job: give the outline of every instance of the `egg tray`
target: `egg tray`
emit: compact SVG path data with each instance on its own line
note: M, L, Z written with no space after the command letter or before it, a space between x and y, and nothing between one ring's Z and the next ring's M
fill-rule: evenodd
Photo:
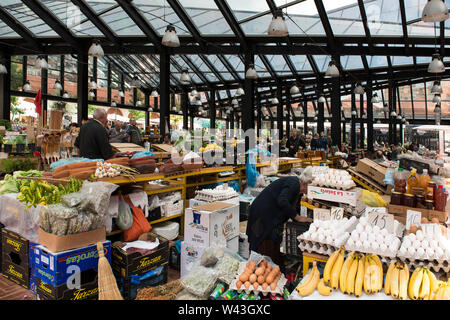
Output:
M398 254L397 258L404 263L407 264L410 269L414 269L418 267L426 267L431 270L433 270L436 272L443 271L446 273L450 272L450 264L449 260L441 259L420 259L412 258L409 256L399 256Z
M261 285L258 286L258 289L254 289L252 284L249 289L246 289L243 283L240 289L237 288L236 283L239 279L239 277L245 269L246 267L247 262L241 262L239 266L238 273L237 275L229 287L230 290L235 290L239 293L243 292L244 290L246 294L254 293L256 295L260 293L264 296L267 296L268 294L277 295L282 295L283 293L284 286L286 285L287 281L287 280L283 274L281 274L281 276L279 280L275 289L276 290L271 290L269 285L267 290L263 290Z
M390 255L386 254L386 252L382 252L378 250L366 249L362 250L357 248L353 246L349 246L345 248L351 251L360 252L366 254L375 254L379 256L380 257L384 257L384 258L392 260L396 258L398 250L400 247L400 245L394 253Z
M314 241L301 239L300 237L299 235L298 239L300 238L298 248L299 247L301 251L306 251L309 253L316 253L329 256L335 251L339 248L332 245L318 242ZM311 249L309 245L313 245L311 246L318 245L320 249L313 250L315 249Z
M346 191L351 189L357 186L354 183L350 186L346 187L345 188L343 184L336 185L326 184L311 182L310 184L311 186L322 187L335 189L339 190L343 190Z

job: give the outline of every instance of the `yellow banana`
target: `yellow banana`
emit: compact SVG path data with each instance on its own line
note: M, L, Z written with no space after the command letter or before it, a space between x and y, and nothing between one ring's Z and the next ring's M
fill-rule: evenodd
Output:
M411 291L411 295L410 298L414 300L418 300L419 298L419 291L422 283L423 275L423 269L420 267L416 269L419 269L414 278L415 279L412 278L409 285L409 291Z
M392 261L389 266L387 271L386 276L384 290L386 295L390 295L390 289L391 283L390 281L393 269L394 269L396 262L394 261Z
M378 277L379 283L378 281L377 290L375 291L379 292L382 290L383 284L383 269L381 261L379 257L375 254L373 254L372 257L376 263L378 267L380 276Z
M373 255L371 256L370 267L370 278L371 276L370 283L372 293L374 293L378 292L379 288L379 285L381 276L381 272L379 267Z
M365 271L365 256L363 255L361 255L358 262L358 268L355 281L355 286L354 293L356 297L360 297L362 292L363 283Z
M331 274L331 279L330 277L331 284L331 288L335 290L337 290L339 286L339 278L342 267L344 262L345 250L341 250L337 259L332 269Z
M408 299L407 298L408 285L409 275L409 269L407 265L405 264L403 264L403 268L399 273L399 299L404 300Z
M371 281L370 276L371 278L370 271L370 257L368 254L365 258L365 262L364 264L365 268L364 277L364 290L367 294L371 294L372 293L371 286Z
M329 257L326 263L323 274L324 283L329 285L331 277L331 272L334 265L341 250L342 249L338 249Z
M314 269L316 266L316 261L313 261L313 267L309 273L307 277L303 283L297 286L297 291L302 288L307 286L312 279L314 275Z
M420 287L419 294L419 299L422 300L423 300L429 296L430 292L430 288L431 284L430 285L430 280L427 273L428 269L426 269L424 268L422 272L423 276L422 277L422 283Z
M332 290L331 288L325 285L323 278L321 279L320 279L317 287L320 294L324 296L327 296L331 294Z
M313 277L306 286L299 289L298 288L298 293L303 297L307 296L313 293L317 286L319 282L320 277L320 273L315 264L312 271L313 273Z
M346 293L346 282L349 271L353 261L353 257L355 253L356 252L350 252L345 261L343 264L341 271L339 275L339 286L342 293Z
M396 299L399 297L399 276L400 270L398 265L397 263L392 273L390 281L391 281L390 289L392 297Z
M413 284L415 281L420 270L420 267L417 267L412 273L409 281L408 288L408 294L409 298L413 300L413 292L412 287L413 289Z
M428 299L428 300L432 300L432 296L436 290L437 290L439 285L436 277L432 271L427 269L427 273L429 278L430 278L430 293Z
M358 256L353 256L353 260L348 273L346 281L346 292L349 294L353 294L355 291L355 283L358 266L360 257Z

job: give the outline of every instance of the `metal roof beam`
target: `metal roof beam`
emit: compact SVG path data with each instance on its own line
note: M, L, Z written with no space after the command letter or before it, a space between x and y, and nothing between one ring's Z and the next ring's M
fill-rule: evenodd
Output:
M410 51L409 39L408 37L407 24L406 15L405 2L404 0L399 0L400 10L402 24L403 38L404 36L405 51L408 55Z
M196 41L201 47L203 47L205 42L197 28L189 16L188 16L183 7L179 2L178 0L167 0L167 1L181 21L187 28L190 33Z
M336 52L336 43L334 35L325 9L322 0L314 0L315 3L324 29L327 36L328 40L327 42L331 52Z
M371 34L368 25L367 15L365 10L364 1L362 0L358 0L358 5L360 10L361 16L362 21L364 29L367 39L368 44L370 49L372 49L373 48L373 44Z
M44 50L41 44L33 35L28 28L27 28L15 18L7 10L0 6L0 20L2 21L14 31L21 36L24 40L30 44L36 49L40 51Z
M247 46L247 42L245 38L245 35L239 24L235 18L232 12L232 11L226 1L220 0L214 0L215 3L221 12L223 16L232 30L234 34L238 37L239 41L244 48L248 47Z

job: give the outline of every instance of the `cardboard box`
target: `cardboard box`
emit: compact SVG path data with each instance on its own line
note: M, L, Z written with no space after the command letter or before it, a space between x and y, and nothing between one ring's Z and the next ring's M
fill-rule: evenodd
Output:
M357 200L361 198L362 194L362 189L358 188L354 188L347 191L322 187L312 186L308 185L308 196L307 194L308 199L315 199L328 201L341 203L345 203L350 205L356 207Z
M36 269L36 277L48 284L55 287L65 284L69 278L72 279L74 275L90 269L98 270L98 257L97 244L92 245L77 249L54 253L50 251L45 247L41 245L36 246L33 253L34 259L34 266ZM103 243L103 245L105 256L110 263L111 260L111 242L108 240Z
M388 168L386 168L371 160L366 158L359 160L356 167L356 171L365 175L369 177L382 186L384 186L385 185L384 180L387 169Z
M4 228L2 231L2 259L1 272L6 278L27 289L30 287L30 269L29 246L30 241L16 233Z
M239 235L239 205L235 205L223 202L214 202L185 209L185 221L184 238L186 242L206 247L209 247L215 244L221 245L226 243L226 241L231 240Z
M141 279L137 281L130 278L121 278L123 277L117 278L118 288L124 300L135 300L139 290L150 287L153 287L166 284L168 277L168 265L164 265L166 266L161 266L161 273L148 277L144 279Z
M388 207L388 211L390 214L394 214L394 216L404 216L406 221L407 210L412 210L417 211L422 213L422 217L424 217L431 221L434 218L438 218L441 223L445 223L446 222L448 217L448 213L439 211L419 208L413 208L399 205L395 205L389 204ZM400 223L401 221L397 219Z
M146 255L143 255L139 252L128 253L121 249L125 244L119 241L113 243L112 248L111 266L116 275L126 278L132 275L141 275L160 266L168 264L169 254L169 241L163 237L151 232L139 236L139 240L150 240L154 237L158 238L160 243L159 246Z
M188 205L187 207L191 208L195 206L204 205L202 204L212 203L206 201L194 199L189 199ZM234 205L238 205L240 204L240 200L239 197L234 197L229 199L220 201L221 202L229 203Z
M98 282L97 271L93 269L89 269L81 272L81 279L79 287L74 287L70 284L65 283L59 286L54 286L46 282L42 279L38 277L36 279L36 292L40 300L98 300Z
M183 206L184 202L183 200L179 200L173 203L167 203L161 204L160 209L162 218L163 217L169 217L175 215L181 214L183 211Z
M52 234L46 232L40 228L38 232L38 242L54 253L59 252L85 247L94 244L98 242L104 242L106 238L106 231L104 227L91 231L81 233L62 236L59 236Z

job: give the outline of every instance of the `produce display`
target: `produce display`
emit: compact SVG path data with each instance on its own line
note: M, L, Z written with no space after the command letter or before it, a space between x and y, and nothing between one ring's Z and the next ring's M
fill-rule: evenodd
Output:
M216 187L213 189L208 189L196 190L195 192L196 194L195 199L198 200L206 201L210 202L215 201L219 201L228 199L239 196L239 194L232 188L228 187L228 184L225 183Z
M95 178L99 178L114 177L121 175L121 176L125 176L133 180L133 175L138 174L140 172L135 169L121 165L107 162L98 161L96 164L96 169L94 175Z
M428 269L423 267L419 267L414 270L411 276L408 287L408 295L410 299L415 300L434 300L438 298L437 294L437 290L439 287L439 283L434 274ZM449 297L450 290L446 289L443 297L445 298L445 292L448 299ZM441 298L441 296L438 297Z
M351 177L349 173L345 170L331 169L328 167L319 166L313 167L312 171L313 181L309 184L316 186L326 187L338 189L343 190L348 190L356 186Z
M302 296L307 296L311 294L318 286L320 287L319 292L323 292L325 296L331 293L331 288L325 286L323 279L320 279L320 273L317 267L316 261L313 261L313 267L305 281L300 285L296 288L297 292Z
M282 277L279 266L273 266L265 260L261 260L257 265L254 261L250 261L246 263L244 269L239 272L240 274L236 281L234 283L239 293L240 291L245 290L247 294L253 291L256 293L262 292L265 295L270 292L274 292L278 287L279 282Z
M400 262L392 261L387 271L386 275L384 291L386 295L392 295L393 298L403 300L407 299L408 293L409 269L407 265Z

